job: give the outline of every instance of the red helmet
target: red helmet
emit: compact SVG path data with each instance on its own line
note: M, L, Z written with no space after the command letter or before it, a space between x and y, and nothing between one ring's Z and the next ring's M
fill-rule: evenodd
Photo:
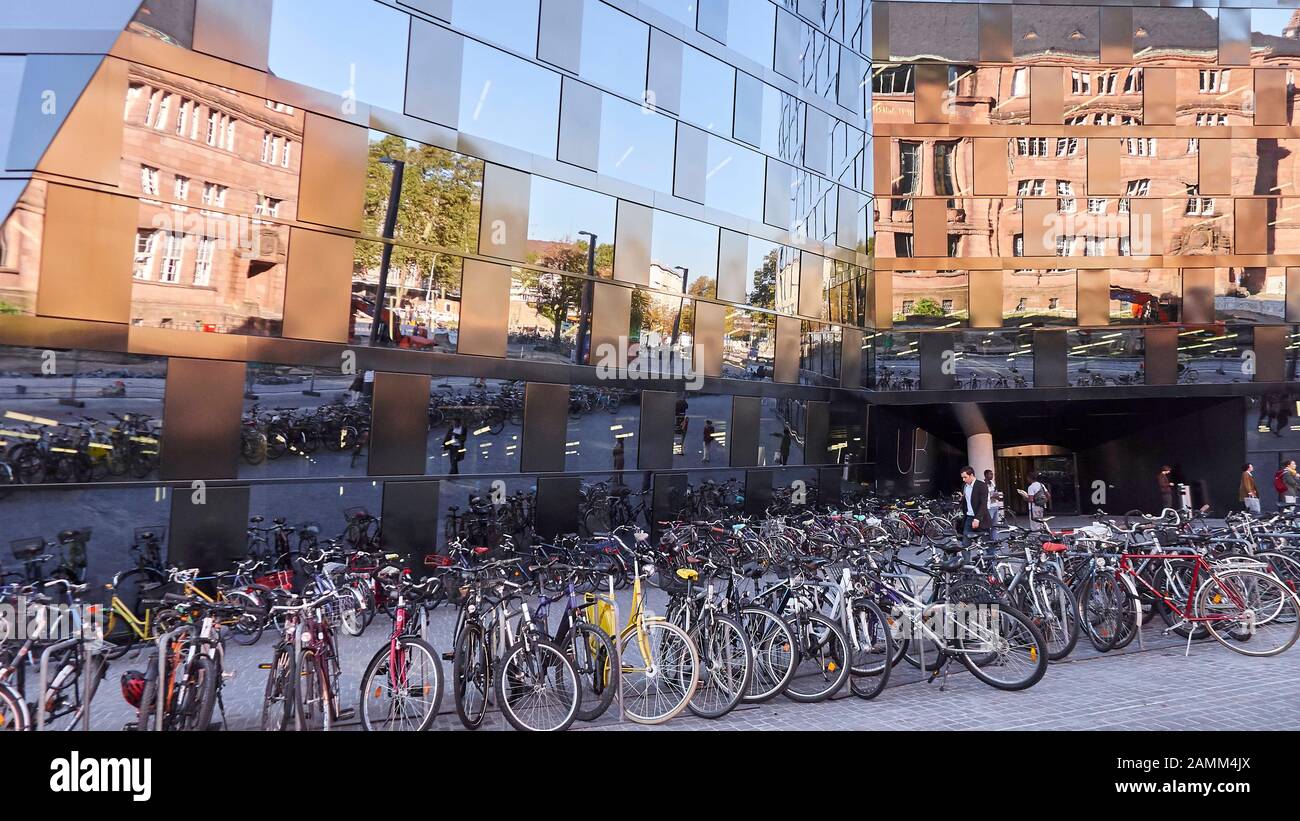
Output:
M145 675L139 671L129 670L122 674L120 681L121 690L124 700L133 707L138 708L141 702L145 686Z

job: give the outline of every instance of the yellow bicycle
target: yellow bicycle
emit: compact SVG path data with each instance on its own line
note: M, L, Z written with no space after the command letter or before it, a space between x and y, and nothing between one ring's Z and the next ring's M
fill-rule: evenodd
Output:
M612 606L601 599L592 603L596 610L593 621L610 635L617 636L620 650L624 714L632 721L643 724L661 724L680 714L688 705L698 686L700 661L698 650L687 632L646 608L643 581L653 574L655 569L651 561L643 561L636 548L643 549L648 537L643 530L623 527L609 534L624 552L632 557L633 567L632 601L626 625L619 631L616 625ZM620 532L632 534L636 549L625 541ZM684 569L678 573L693 573Z

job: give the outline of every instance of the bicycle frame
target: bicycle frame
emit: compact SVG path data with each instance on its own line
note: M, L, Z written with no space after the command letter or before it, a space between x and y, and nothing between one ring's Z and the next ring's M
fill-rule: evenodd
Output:
M1193 612L1193 605L1202 572L1208 573L1211 579L1219 580L1211 566L1200 553L1165 553L1159 554L1137 553L1120 553L1117 572L1134 577L1140 584L1177 614L1185 621L1191 623L1199 623L1231 620L1225 615L1196 616ZM1185 560L1194 562L1186 601L1182 605L1148 582L1131 564L1131 560L1154 561ZM1219 585L1231 598L1233 604L1240 607L1245 605L1228 585Z

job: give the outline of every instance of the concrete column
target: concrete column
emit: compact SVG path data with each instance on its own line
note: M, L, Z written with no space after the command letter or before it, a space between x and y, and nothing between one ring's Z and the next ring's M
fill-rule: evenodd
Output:
M977 478L983 478L985 469L991 470L994 468L994 451L991 433L977 433L967 436L967 461L975 470Z

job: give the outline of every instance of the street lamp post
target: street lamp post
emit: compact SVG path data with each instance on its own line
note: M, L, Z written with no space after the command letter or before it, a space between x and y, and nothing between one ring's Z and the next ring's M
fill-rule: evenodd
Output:
M393 167L393 171L386 213L382 230L382 237L388 240L393 240L404 174L404 161L386 156L379 159L380 162ZM379 344L382 319L382 310L385 297L393 247L392 242L387 242L383 245L372 324L370 331L370 340L372 345ZM386 336L390 342L392 336Z
M588 237L587 268L588 281L584 282L580 307L579 324L577 332L577 343L575 347L575 358L576 364L587 364L589 350L589 342L588 337L592 307L595 269L594 271L597 235L588 231L578 231L578 235Z
M683 302L679 305L679 309L675 317L672 334L671 344L675 347L678 343L681 326L681 319L684 308L684 301L687 291L687 284L689 273L689 268L681 266L675 266L674 268L682 273L682 286Z

